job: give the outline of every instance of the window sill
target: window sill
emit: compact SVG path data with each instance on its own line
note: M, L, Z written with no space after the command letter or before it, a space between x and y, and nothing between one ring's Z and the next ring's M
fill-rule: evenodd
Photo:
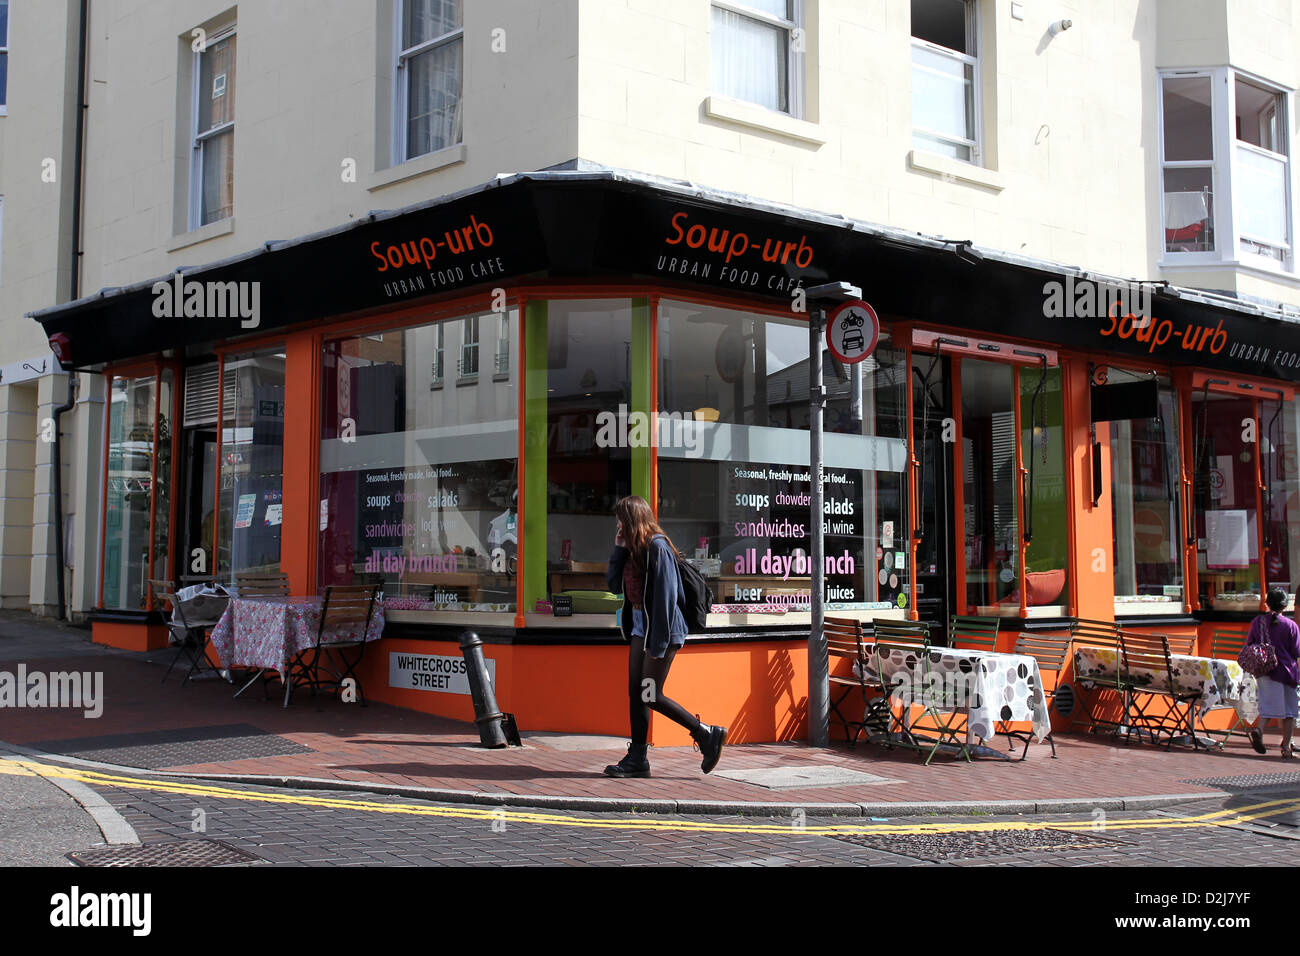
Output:
M507 372L494 373L493 378L493 382L504 382L510 380L510 374L507 370Z
M368 191L374 191L432 173L449 166L466 162L466 145L462 143L411 159L387 169L375 171L366 187Z
M1246 273L1285 283L1293 287L1300 288L1300 277L1280 265L1275 267L1238 260L1210 259L1186 261L1167 258L1174 253L1160 260L1157 265L1161 271L1176 272L1203 272ZM1204 255L1200 253L1190 253L1189 255Z
M170 253L216 238L233 233L235 226L235 217L229 217L174 236L167 244L166 251Z
M0 116L8 116L7 109L7 105L0 105Z
M458 377L455 384L458 387L474 385L480 380L476 373L475 375L467 375Z
M703 108L705 116L715 119L778 135L802 143L819 147L827 141L817 124L803 120L753 104L717 96L705 97Z
M441 381L431 382L430 389L431 391L442 390L445 384Z
M1005 188L1003 177L996 171L926 151L914 149L908 152L908 167L914 170L935 174L946 181L960 181L999 192Z

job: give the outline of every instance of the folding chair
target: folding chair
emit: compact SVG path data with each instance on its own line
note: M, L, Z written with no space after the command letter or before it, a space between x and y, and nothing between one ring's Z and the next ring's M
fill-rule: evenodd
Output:
M1248 631L1215 630L1212 635L1211 658L1236 660L1244 648L1248 637ZM1225 744L1235 731L1240 730L1246 732L1252 727L1238 716L1226 731L1214 731L1215 735L1222 732L1223 736L1221 743ZM1199 711L1198 720L1202 722L1202 729L1208 736L1212 733L1203 724L1204 716L1210 712L1224 710L1236 710L1229 704L1221 704Z
M883 641L897 645L905 645L915 647L928 646L930 642L930 630L927 624L920 622L883 620L873 622L873 630L876 641Z
M197 673L213 670L205 661L208 632L205 625L192 625L186 621L183 608L170 581L150 579L149 585L157 607L164 616L164 623L168 629L170 642L179 646L162 680L165 683L176 664L183 656L190 660L191 666L182 683L182 688ZM164 609L169 604L173 614L168 618Z
M909 642L888 643L877 639L872 651L875 667L889 714L889 723L886 735L887 745L898 744L926 754L925 765L929 764L937 752L945 746L953 747L970 762L969 746L957 734L966 715L956 709L960 703L936 697L930 679L930 657L928 645ZM895 652L915 655L917 660L912 688L920 693L904 693L899 701L900 713L894 713L893 698L906 684L901 680L890 682L885 677L884 659L892 657ZM933 737L914 732L918 721L909 719L912 706L919 706L922 711L917 720L930 720L933 726L920 728L934 733Z
M1123 662L1119 642L1119 628L1112 622L1104 622L1077 618L1071 625L1070 643L1076 652L1082 647L1099 648L1114 651L1116 670L1114 675L1085 676L1079 672L1076 659L1075 679L1079 684L1088 683L1092 689L1101 692L1109 691L1119 694L1121 708L1125 706L1123 686ZM1107 720L1099 717L1097 703L1093 698L1100 695L1080 693L1081 707L1066 730L1073 730L1085 716L1089 723L1089 733L1096 733L1098 726L1113 726L1118 734L1123 721Z
M831 710L842 723L850 747L854 747L858 738L867 727L867 715L872 705L866 680L866 658L862 636L862 624L857 619L826 617L823 626L829 660L833 663L837 660L849 660L853 669L847 674L830 673L829 678L831 685L845 688L842 694L830 701ZM863 719L851 722L841 711L840 707L853 693L854 688L860 691L863 708ZM850 727L858 728L850 735Z
M1168 638L1164 635L1150 635L1123 631L1121 635L1124 681L1126 685L1126 722L1140 731L1145 728L1153 744L1159 742L1158 735L1166 735L1165 748L1170 748L1179 730L1184 729L1196 748L1200 746L1194 727L1194 707L1201 697L1199 692L1180 691L1175 688ZM1155 698L1167 698L1169 711L1165 716L1147 712ZM1135 674L1135 670L1155 672L1157 679L1165 681L1167 686L1153 685Z
M290 700L293 687L297 684L308 685L315 700L318 689L328 687L341 691L348 678L355 682L360 705L366 706L360 679L354 672L364 653L367 631L372 618L380 585L342 585L326 587L315 644L295 657L286 676L285 708ZM330 652L336 652L343 669L339 671L328 663ZM341 651L348 648L359 648L356 657L349 660ZM347 636L327 637L327 632L349 630ZM322 664L332 678L321 678Z
M1197 639L1196 635L1167 635L1167 639L1171 655L1194 656L1195 652Z
M949 645L954 648L980 650L995 652L1000 624L1000 619L993 617L971 617L954 615L951 619L949 633Z
M289 585L287 574L283 573L251 572L240 572L235 575L234 585L240 597L273 596L289 597Z
M1056 689L1071 648L1071 638L1064 636L1056 636L1024 632L1017 640L1013 653L1034 658L1038 663L1040 674L1051 672L1055 677L1051 688L1042 688L1048 703L1049 714L1055 702ZM1022 762L1026 757L1033 738L1032 731L1005 731L1009 744L1012 737L1023 742ZM1054 734L1050 731L1046 739L1051 747L1053 760L1056 756Z

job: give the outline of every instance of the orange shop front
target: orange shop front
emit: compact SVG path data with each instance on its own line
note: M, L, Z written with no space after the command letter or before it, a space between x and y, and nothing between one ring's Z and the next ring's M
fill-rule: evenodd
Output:
M827 364L827 613L928 620L940 634L954 613L1000 617L1006 651L1022 629L1062 629L1077 617L1197 635L1206 653L1215 629L1244 627L1267 584L1293 581L1300 543L1295 454L1297 417L1284 319L1188 292L1139 290L1120 308L1082 308L1051 322L1051 286L1090 282L1043 265L954 252L953 244L614 175L536 173L190 271L38 313L49 334L65 336L65 363L110 378L98 641L156 647L162 632L147 580L230 580L241 570L284 570L299 595L344 583L382 583L387 627L360 667L367 698L463 719L473 715L468 694L418 674L453 667L460 633L472 628L486 640L499 702L525 729L620 734L626 731L625 655L602 579L618 496L644 495L679 548L709 579L716 597L708 633L692 639L674 671L674 695L731 726L737 742L802 738L806 732L808 599L808 335L801 289L832 279L858 284L885 322L875 355L853 369ZM157 316L158 284L260 283L260 315ZM658 743L686 742L676 726L653 728ZM555 597L569 597L575 613L557 617Z

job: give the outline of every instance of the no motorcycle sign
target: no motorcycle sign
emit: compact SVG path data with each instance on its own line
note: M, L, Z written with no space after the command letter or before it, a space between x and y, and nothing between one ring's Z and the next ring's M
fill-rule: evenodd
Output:
M828 347L835 358L842 363L851 364L861 362L873 353L878 341L880 328L878 316L869 304L859 299L840 304L829 316L826 333Z

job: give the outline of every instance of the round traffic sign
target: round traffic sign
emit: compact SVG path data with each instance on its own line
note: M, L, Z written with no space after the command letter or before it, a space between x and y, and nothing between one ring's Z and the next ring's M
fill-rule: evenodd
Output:
M840 304L829 316L826 333L828 346L833 356L842 363L853 364L860 362L872 354L878 342L880 325L878 317L870 305L859 299Z

